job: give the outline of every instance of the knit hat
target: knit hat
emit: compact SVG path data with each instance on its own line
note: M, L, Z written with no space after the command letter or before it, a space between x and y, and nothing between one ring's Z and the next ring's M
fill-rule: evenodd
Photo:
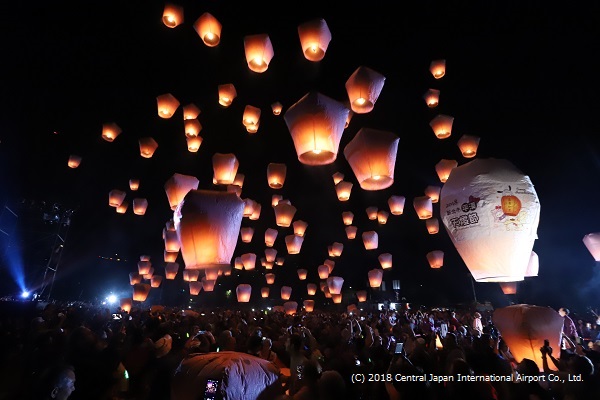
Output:
M168 334L166 334L166 335L159 339L154 343L155 355L157 358L161 358L169 353L172 347L172 337Z

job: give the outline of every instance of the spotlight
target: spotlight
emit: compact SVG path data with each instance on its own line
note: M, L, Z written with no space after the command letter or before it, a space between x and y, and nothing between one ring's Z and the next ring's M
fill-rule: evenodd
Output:
M109 304L113 304L116 303L117 299L117 296L113 294L110 294L106 299Z
M24 298L24 299L29 297L30 293L29 291L25 290L21 293L21 297Z

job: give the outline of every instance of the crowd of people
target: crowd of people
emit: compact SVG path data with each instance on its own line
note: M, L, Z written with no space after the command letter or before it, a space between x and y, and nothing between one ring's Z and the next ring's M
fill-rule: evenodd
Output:
M386 399L452 400L456 399L543 400L600 399L600 332L596 321L573 321L565 307L558 312L565 319L564 342L557 359L548 345L538 349L544 361L543 372L533 360L514 358L509 347L493 324L490 311L434 309L404 307L400 310L357 310L353 312L301 311L291 315L274 311L199 310L193 311L160 307L135 308L128 312L106 308L50 303L42 309L1 313L0 332L4 346L1 365L4 384L0 390L0 399L164 400L173 398L172 379L183 360L194 355L228 351L245 353L272 363L280 373L281 390L273 400ZM430 381L403 382L393 377L402 376L518 376L544 376L549 374L564 377L564 382L541 379L504 381ZM572 383L570 377L581 377Z

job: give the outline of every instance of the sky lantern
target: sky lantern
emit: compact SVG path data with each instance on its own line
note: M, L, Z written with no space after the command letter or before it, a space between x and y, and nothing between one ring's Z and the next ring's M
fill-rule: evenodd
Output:
M135 191L139 189L140 181L139 179L133 179L133 178L129 180L129 184L130 190Z
M358 302L365 302L367 299L367 294L366 290L360 290L356 292L356 297L357 295Z
M148 202L147 199L143 198L134 198L133 201L133 210L134 214L142 216L145 215L148 206Z
M120 301L120 306L121 310L128 313L131 311L132 305L132 299L130 298L121 298Z
M302 220L295 220L292 225L294 230L294 234L299 236L304 237L304 235L308 225L308 223Z
M261 297L264 298L268 298L269 296L270 288L268 287L262 287L261 290Z
M531 180L513 165L510 161L503 159L475 159L454 169L441 192L441 209L442 221L457 250L476 281L485 282L519 281L524 279L534 242L537 236L540 212L540 203Z
M172 231L165 228L163 231L163 235L165 246L165 250L169 252L179 252L181 246L178 235L176 231Z
M436 203L439 201L439 197L441 189L441 187L434 185L430 185L425 188L424 193L427 196L431 198L432 203Z
M529 262L525 273L525 277L534 277L538 276L539 270L539 258L536 252L532 250Z
M142 274L141 276L138 272L132 272L129 274L130 284L130 285L134 285L141 282L142 278Z
M261 113L261 109L257 107L255 107L251 105L246 105L243 114L243 119L242 121L244 126L247 127L253 125L255 125L259 123Z
M457 144L464 158L472 158L476 156L476 155L480 140L480 138L476 136L469 135L463 134L457 143Z
M277 250L272 248L268 248L266 249L265 250L265 258L267 262L274 262L276 258L277 252Z
M354 111L350 110L350 112L349 112L344 125L344 128L348 128L349 125L351 121L354 114Z
M195 296L199 295L203 287L203 283L199 281L190 281L189 283L189 287L190 295Z
M297 312L298 304L297 302L293 301L288 301L283 304L284 310L287 315L293 315Z
M246 243L250 243L252 239L254 232L254 228L250 227L242 227L240 230L240 235L242 242Z
M345 181L341 181L335 185L336 195L337 193L338 200L342 201L346 201L350 199L351 192L353 185L351 182Z
M202 285L202 289L206 292L210 292L214 291L215 283L216 285L216 280L209 280L204 277L203 277L201 281Z
M430 125L435 135L439 139L443 139L447 138L451 136L452 126L454 119L454 117L442 114L439 114L430 121Z
M291 296L292 290L292 288L288 286L282 286L281 291L281 299L285 300L289 300Z
M383 253L378 256L378 259L383 270L392 268L392 254L388 253Z
M307 294L310 296L312 296L316 294L317 288L316 284L312 283L308 283L307 286Z
M184 121L187 120L194 120L198 117L201 112L200 108L195 105L196 104L190 103L184 106L183 107L183 117Z
M139 139L139 143L140 155L144 158L151 158L158 147L158 143L151 137L144 137Z
M457 160L442 159L436 164L435 168L439 178L442 183L445 183L449 177L452 170L458 166Z
M204 269L205 277L208 280L215 280L217 279L219 275L220 267L210 267L212 268L208 268Z
M297 210L293 205L280 201L277 206L274 207L274 209L276 220L276 224L281 227L289 227L291 224L294 216Z
M242 303L246 303L250 301L251 293L252 289L251 285L247 284L239 284L236 288L236 293L238 302Z
M344 225L348 225L347 226L351 225L353 221L354 215L351 211L345 211L347 212L342 212L342 218Z
M345 84L352 111L358 114L363 114L372 111L385 83L385 76L377 72L370 68L363 66L359 66L348 79Z
M168 93L157 96L157 109L159 117L164 119L168 119L172 117L176 111L180 104L180 103L171 93Z
M82 157L77 155L70 155L68 161L68 167L73 169L77 168L80 164L82 159Z
M141 260L137 262L138 269L138 273L141 275L146 275L150 273L151 263L149 260Z
M267 247L271 247L273 246L278 234L278 230L271 228L267 228L265 232L265 243Z
M343 297L342 294L336 294L330 293L331 299L332 297L332 302L335 304L341 304L342 302Z
M170 3L166 3L164 9L162 19L164 25L170 28L174 28L183 23L184 17L184 11L182 6L177 5Z
M440 91L436 89L428 89L426 93L424 94L424 98L426 103L429 108L434 108L438 106L439 102Z
M260 216L262 207L261 204L257 203L256 202L252 212L252 213L249 217L250 220L258 220Z
M200 270L196 270L184 269L182 275L183 275L183 279L184 281L193 282L198 281L199 277Z
M255 269L256 263L256 259L257 257L255 253L246 253L241 255L241 259L245 270L251 270Z
M233 84L223 84L218 86L218 100L220 105L224 107L229 107L237 96L237 92Z
M241 196L242 192L242 188L234 184L227 185L227 189L226 187L227 192L231 192L236 194L239 198Z
M277 257L275 263L276 265L281 266L284 264L284 259L285 261L284 257Z
M517 293L517 282L513 281L514 282L499 282L499 285L504 295L513 295Z
M179 204L190 190L197 190L199 184L199 180L193 176L175 173L165 182L164 187L169 203L171 210L175 210Z
M136 283L133 287L133 301L144 301L148 298L148 294L150 294L150 285L146 283Z
M318 274L320 279L326 279L329 277L330 271L329 267L327 265L321 264L323 265L319 265L317 269L318 270Z
M235 178L239 165L239 163L236 157L233 153L215 153L212 158L213 168L214 173L213 178L213 182L216 182L216 184L223 185L232 184Z
M389 216L389 214L387 211L383 210L379 210L377 213L377 219L379 224L386 224Z
M109 191L109 206L114 207L118 207L124 200L126 196L126 193L122 191L116 189Z
M427 196L418 196L413 199L413 205L419 219L427 219L432 217L433 213L433 207L431 198Z
M344 124L349 111L342 103L317 92L309 92L285 112L284 119L292 137L297 155L300 162L307 165L324 165L331 164L336 160L340 142L344 129Z
M446 68L446 60L444 59L439 59L437 60L433 60L430 65L430 71L434 78L438 79L442 78L445 74Z
M261 265L262 266L264 267L265 266L267 262L265 258L264 257L260 259Z
M517 362L521 362L525 358L535 361L540 371L544 371L540 348L544 346L544 340L548 340L554 357L559 358L561 350L561 336L564 322L562 317L552 308L525 304L519 304L495 309L492 316L492 322L502 334L502 338L506 342Z
M429 263L431 268L436 269L443 267L444 252L440 250L435 250L430 252L429 252L425 255Z
M141 255L140 257L140 261L150 261L151 257L148 255Z
M314 310L314 300L308 299L303 301L303 305L306 312L313 312Z
M391 214L396 215L402 215L404 210L405 200L406 200L404 196L392 195L388 200L388 204Z
M241 173L236 173L233 183L233 184L238 186L241 188L243 188L244 181L245 179L245 175Z
M369 220L376 220L377 218L377 216L378 208L374 206L370 206L366 208L366 212Z
M340 294L343 286L344 280L342 277L336 276L329 276L327 279L327 283L329 290L331 294Z
M426 228L429 234L437 234L439 231L439 221L437 218L433 217L432 218L426 219Z
M334 185L336 185L342 181L343 181L344 177L344 174L339 172L335 172L337 173L332 174L333 182L334 180Z
M239 231L243 215L244 202L233 193L202 190L190 190L174 212L174 222L181 246L181 252L187 269L202 269L225 264L230 264L237 241L237 235Z
M189 138L198 136L198 135L202 129L202 126L200 122L196 119L189 119L184 121L184 128L185 136Z
M285 181L287 168L285 163L269 163L267 167L267 178L269 187L276 189L281 189L283 186Z
M369 271L368 272L368 278L370 286L370 287L375 288L379 288L381 285L383 277L383 270L381 269L373 269Z
M305 58L310 61L317 62L323 59L325 55L332 36L328 26L324 19L313 19L298 25L298 32L303 53Z
M335 254L333 252L332 246L328 246L328 253L329 257L335 257Z
M270 285L274 283L275 281L275 274L271 273L266 273L268 274L265 274L266 283Z
M163 277L159 275L153 275L151 279L151 283L150 284L152 288L156 288L160 287L161 283L162 283Z
M199 149L202 143L203 139L201 136L195 136L193 137L187 137L186 139L187 147L188 151L192 153L196 153Z
M297 272L299 279L300 280L306 280L308 271L305 269L298 269Z
M122 131L120 127L115 123L111 122L112 123L104 123L102 127L102 137L105 141L109 142L113 142Z
M116 207L116 212L120 214L124 214L127 210L129 205L128 201L123 201L120 205Z
M288 253L289 254L299 254L303 243L304 238L301 236L295 235L288 235L285 237L285 241Z
M357 227L355 226L346 226L345 229L347 237L347 238L351 240L356 238L357 232Z
M206 46L210 47L214 47L218 45L220 41L221 35L222 25L211 13L205 12L196 20L194 24L194 28L197 33L200 37Z
M596 262L600 261L600 232L595 232L587 234L583 237L583 242L586 247Z
M220 268L219 272L223 274L221 275L227 276L231 276L232 270L232 269L231 265L222 265Z
M334 242L332 245L332 253L334 257L340 257L342 253L344 247L342 243L338 242Z
M234 268L238 270L243 270L243 263L241 259L241 257L236 257L234 260Z
M277 116L281 114L283 106L282 105L280 102L275 102L271 104L271 106L273 114Z
M249 69L254 72L261 73L265 72L268 68L270 62L274 55L273 47L270 38L267 34L257 34L255 35L248 35L244 37L244 46L246 59Z
M399 137L393 133L386 131L367 128L361 128L344 149L344 155L351 167L362 189L367 190L381 190L387 188L393 184L396 156L398 149Z
M378 247L378 236L377 232L373 231L365 231L362 235L363 243L366 250L370 250L377 249Z
M244 203L244 206L243 217L250 217L254 211L254 209L257 203L253 200L249 198L245 198L247 199L243 199Z
M175 262L167 262L165 266L165 275L166 279L171 280L175 279L179 269L179 264Z

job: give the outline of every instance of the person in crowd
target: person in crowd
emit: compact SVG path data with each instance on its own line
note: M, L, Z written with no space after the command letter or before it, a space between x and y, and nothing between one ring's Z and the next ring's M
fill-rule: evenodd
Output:
M67 400L75 390L76 375L73 366L68 364L57 364L49 367L44 371L40 377L39 382L36 384L37 392L32 399L45 400L55 399L56 400Z
M479 337L483 334L483 331L482 316L479 312L475 312L473 315L472 328L472 332L474 336Z
M579 335L575 324L571 317L569 316L570 312L569 308L561 307L558 311L559 315L563 318L563 334L573 342L578 342L579 338Z

